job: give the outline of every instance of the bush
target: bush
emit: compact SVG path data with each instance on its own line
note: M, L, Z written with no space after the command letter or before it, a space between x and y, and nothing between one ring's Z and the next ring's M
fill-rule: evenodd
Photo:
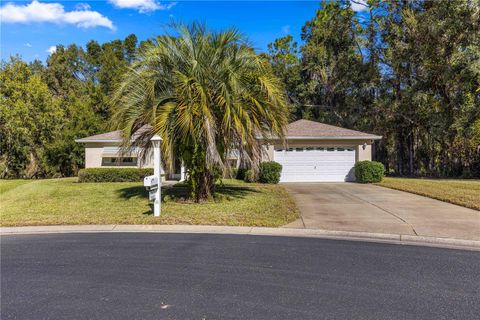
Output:
M385 171L384 165L382 163L374 161L360 161L355 164L355 173L356 181L360 183L366 183L379 182L383 179Z
M236 172L236 179L241 180L245 180L245 174L247 170L246 168L238 168Z
M255 172L252 170L250 169L245 171L244 178L243 180L248 183L252 183L257 181L257 178Z
M153 168L89 168L85 169L81 169L78 174L78 181L81 182L135 182L142 181L145 176L153 175Z
M260 164L259 171L259 181L262 183L275 184L279 183L282 169L282 165L274 161L269 161L267 162L263 162Z

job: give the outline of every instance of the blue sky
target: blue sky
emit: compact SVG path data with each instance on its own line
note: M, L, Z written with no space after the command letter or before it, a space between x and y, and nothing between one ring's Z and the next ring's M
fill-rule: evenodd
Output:
M247 36L258 51L265 51L268 43L289 33L299 41L301 28L306 21L314 17L320 2L314 1L186 1L171 2L152 0L68 1L2 1L0 9L1 26L1 58L6 59L11 55L20 54L27 62L37 58L43 60L48 56L48 49L58 44L67 45L71 43L82 45L93 39L101 43L110 40L123 38L134 32L140 40L164 33L166 24L170 21L198 21L205 22L209 28L218 29L235 26Z

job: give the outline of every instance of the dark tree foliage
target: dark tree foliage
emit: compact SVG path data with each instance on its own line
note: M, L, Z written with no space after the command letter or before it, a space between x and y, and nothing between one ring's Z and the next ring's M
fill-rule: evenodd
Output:
M102 44L92 40L83 48L74 44L67 46L58 45L55 52L48 57L45 66L38 60L27 64L17 57L1 63L0 77L2 85L0 91L0 178L36 178L75 175L84 164L84 147L73 140L107 130L110 118L109 98L117 83L137 53L137 37L132 34L124 40L116 40Z
M13 58L8 62L2 62L0 77L0 127L0 177L4 178L15 177L40 177L50 174L51 170L44 156L45 150L44 146L54 141L58 128L57 119L63 118L64 114L60 106L60 101L53 96L46 85L37 74L33 74L28 65L17 58Z
M301 69L298 45L293 39L292 35L287 35L287 36L277 39L272 43L268 45L268 55L265 56L270 62L276 75L283 81L290 104L291 112L294 119L298 119L304 116L301 111L300 104L300 100L298 87L300 82L300 73Z
M383 139L376 144L374 157L385 165L388 174L454 177L480 177L480 5L478 1L457 0L445 1L384 1L368 0L366 11L354 13L348 1L323 1L313 20L307 21L302 30L303 45L299 56L291 49L285 54L285 50L277 49L279 43L284 43L283 37L270 45L269 57L278 75L284 79L285 70L291 70L291 62L277 57L292 54L299 58L301 67L300 76L296 84L291 84L292 76L285 81L289 95L298 98L295 102L295 115L382 135Z

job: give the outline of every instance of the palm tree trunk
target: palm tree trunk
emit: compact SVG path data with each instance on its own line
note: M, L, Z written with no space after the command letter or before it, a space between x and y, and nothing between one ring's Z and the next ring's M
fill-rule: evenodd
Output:
M195 190L193 190L195 195L195 202L201 202L202 200L206 200L212 197L214 193L215 189L215 177L208 171L204 171L200 173L196 176Z

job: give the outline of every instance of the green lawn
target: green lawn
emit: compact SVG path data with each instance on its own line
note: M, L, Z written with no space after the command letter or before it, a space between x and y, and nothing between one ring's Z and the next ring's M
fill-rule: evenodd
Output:
M390 188L409 192L455 204L474 209L480 210L480 180L456 179L424 179L402 178L386 178L377 185Z
M0 180L0 196L1 226L51 225L70 224L190 224L248 226L280 226L295 220L299 214L293 200L283 187L278 185L247 184L236 180L226 180L224 187L220 187L218 191L219 196L217 200L200 204L172 201L162 202L162 216L158 218L153 217L148 200L148 195L141 183L78 183L76 178L67 178L63 179L33 180ZM186 187L179 185L167 189L162 193L170 198L180 198L185 195Z

